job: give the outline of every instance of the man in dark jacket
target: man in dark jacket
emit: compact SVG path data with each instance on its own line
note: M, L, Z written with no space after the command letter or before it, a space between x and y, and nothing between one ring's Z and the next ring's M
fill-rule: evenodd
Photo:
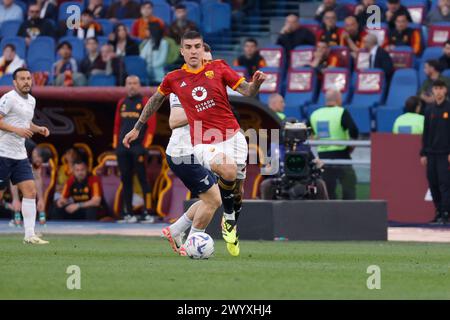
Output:
M28 13L28 20L23 22L20 27L17 36L24 37L28 46L32 40L39 36L46 36L55 37L55 31L53 26L50 22L45 19L41 19L39 15L40 15L40 8L38 4L34 4L29 6Z

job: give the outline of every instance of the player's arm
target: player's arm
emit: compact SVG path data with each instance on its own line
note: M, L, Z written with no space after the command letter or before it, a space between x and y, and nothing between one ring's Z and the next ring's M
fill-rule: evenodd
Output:
M172 130L179 127L185 126L188 122L186 114L184 110L181 106L174 106L171 108L169 120L169 125Z
M259 91L260 87L267 77L267 75L260 71L256 71L254 75L253 74L252 82L242 81L235 90L245 96L252 97L256 95Z
M39 126L31 122L30 129L33 133L38 133L46 137L48 137L50 134L49 129L43 126Z
M33 135L33 131L29 129L23 128L19 128L6 123L3 119L4 117L5 116L0 113L0 130L6 131L7 132L14 133L18 135L23 138L31 138Z
M139 119L132 130L128 133L123 140L124 147L130 148L130 143L138 138L140 131L145 124L148 120L162 105L164 101L165 97L163 94L158 91L157 90L148 101L145 106L143 110Z

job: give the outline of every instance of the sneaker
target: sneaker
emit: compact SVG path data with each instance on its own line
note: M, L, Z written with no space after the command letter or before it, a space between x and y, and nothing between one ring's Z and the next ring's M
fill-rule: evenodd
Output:
M153 224L157 222L157 217L154 215L146 214L141 218L140 223L147 224Z
M235 243L226 243L227 249L231 256L239 256L240 252L240 246L238 238Z
M162 231L161 236L167 240L168 240L170 245L174 252L181 255L180 251L181 247L184 249L184 245L183 247L182 244L182 240L180 235L178 236L172 236L172 234L169 227L166 227L162 229Z
M49 244L49 241L42 240L42 239L35 235L27 238L24 238L23 243L26 244Z
M137 223L138 221L137 217L134 215L125 215L123 220L118 220L117 223Z
M445 225L446 224L448 223L449 219L449 212L443 212L441 215L441 223Z
M179 251L179 255L182 256L187 256L187 254L184 244L180 247Z
M237 233L236 229L235 222L227 221L223 216L222 219L221 225L222 229L222 234L223 238L227 243L234 244L237 240Z

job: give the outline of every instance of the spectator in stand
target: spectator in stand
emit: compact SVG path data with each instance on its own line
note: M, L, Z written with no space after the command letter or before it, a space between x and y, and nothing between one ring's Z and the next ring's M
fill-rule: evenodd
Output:
M370 33L365 36L363 41L365 49L370 53L369 60L369 68L379 68L383 70L385 74L388 81L391 77L394 71L393 63L391 58L389 54L382 48L378 45L378 41L377 37L373 34Z
M315 19L320 23L322 23L323 19L323 17L326 11L331 10L335 12L339 21L343 20L348 16L352 14L348 8L344 5L336 4L336 0L323 0L321 5L318 8L315 15Z
M231 14L232 16L232 20L233 24L241 24L243 20L247 15L251 14L251 10L255 8L254 7L256 2L255 0L230 0L225 2L231 3L230 4L232 12Z
M421 51L421 35L419 29L413 29L409 27L408 17L404 14L398 14L395 23L395 29L390 29L388 35L387 42L387 46L388 50L392 50L397 46L410 46L412 49L415 55L420 55Z
M103 0L89 0L89 3L87 9L93 13L95 19L102 19L106 17L107 11L107 7L104 5Z
M426 18L426 24L430 24L442 22L450 22L450 0L439 0L439 1L436 7L432 9L431 10L428 14Z
M162 30L158 31L154 30L152 37L148 36L140 45L140 55L147 63L147 71L151 84L155 84L157 85L161 82L165 75L164 69L167 58L169 48L169 44L162 36ZM150 26L148 32L150 34Z
M339 61L337 57L331 54L330 48L326 42L321 41L317 43L316 49L314 52L312 62L308 65L317 70L317 72L321 74L323 70L329 67L338 67Z
M258 44L256 40L252 38L245 39L244 48L244 54L235 59L233 63L234 66L241 66L247 68L247 73L250 79L252 78L254 73L261 68L266 66L266 63L264 59L260 54L258 48Z
M3 0L3 2L0 6L0 26L4 21L13 20L18 20L22 21L24 15L23 11L21 7L14 3L14 0Z
M424 72L427 77L418 91L418 95L427 106L435 102L435 97L433 96L432 89L434 81L439 80L444 81L449 89L450 85L450 78L444 77L441 73L441 66L438 60L430 59L432 60L427 60L424 66Z
M87 164L80 160L79 160L74 163L73 175L68 180L64 186L62 197L57 200L56 207L52 213L52 218L57 219L77 219L96 220L101 207L102 197L102 191L99 177L95 176L89 174Z
M424 117L421 113L422 111L422 103L419 97L415 96L412 96L407 99L405 103L404 114L400 115L395 121L393 127L393 134L422 134L423 132L424 121Z
M28 11L28 20L23 22L20 27L18 32L18 36L24 37L27 45L29 45L32 40L39 36L46 36L55 37L55 31L54 27L51 22L44 19L40 18L40 8L38 4L34 4L29 6Z
M387 9L384 14L384 19L388 25L389 29L393 29L395 28L395 24L396 18L400 15L405 15L408 21L412 23L412 19L408 10L405 6L401 5L400 0L387 0Z
M53 21L57 20L58 13L58 9L57 4L54 0L37 0L36 2L40 7L40 18L43 19L49 19Z
M375 5L376 0L362 0L360 4L355 7L355 11L354 14L356 17L360 26L367 26L367 21L369 17L373 15L373 12L369 13L367 12L367 8L370 6ZM383 8L379 7L381 11L382 19L382 23L383 21L384 16L383 12Z
M77 61L72 57L72 45L68 42L64 41L58 45L57 50L58 54L60 55L61 59L55 62L53 66L53 74L55 78L55 86L86 86L86 79L84 75L78 71Z
M284 99L280 94L276 93L273 94L269 96L268 105L271 110L275 112L282 122L286 117L284 113L285 103Z
M64 186L68 179L73 173L73 166L76 161L81 159L81 154L74 148L69 148L65 152L61 158L61 164L58 169L57 174L57 178L55 190L54 200L58 200L60 197Z
M128 33L126 26L120 23L114 27L114 32L110 34L109 38L109 42L113 45L116 56L120 56L139 55L139 47L136 41L133 40Z
M140 39L146 39L152 37L153 32L160 33L164 30L165 26L163 20L153 15L153 3L149 1L146 1L141 4L140 11L142 16L134 22L131 29L131 35Z
M13 44L7 44L3 49L3 56L0 57L0 77L1 77L6 74L11 74L17 69L25 66L25 61L23 60L17 55L15 47Z
M123 86L125 82L125 79L127 75L124 63L122 57L118 56L114 53L114 47L109 43L102 46L100 50L102 62L101 69L96 69L95 73L98 74L113 75L116 79L116 85Z
M113 23L117 23L123 19L135 19L139 18L140 12L140 5L132 0L119 0L121 1L114 2L108 9L106 16L106 18L110 19Z
M364 45L363 40L367 33L366 31L361 29L355 16L350 16L345 18L344 25L344 29L341 34L341 38L340 45L348 47L354 59L358 52Z
M439 59L440 64L441 64L441 70L450 69L450 40L447 40L443 48L443 54Z
M81 61L80 66L80 72L84 74L87 79L92 75L90 74L96 74L97 70L101 70L104 66L104 64L98 50L98 40L94 37L86 39L85 49L86 47L86 57Z
M89 10L87 9L82 12L81 17L80 24L80 28L76 28L71 31L72 35L77 37L82 40L103 35L102 27L99 23L94 20L94 14Z
M301 27L299 22L299 18L296 14L291 14L286 17L284 26L281 30L278 38L276 44L281 45L285 50L287 61L289 61L290 51L299 45L316 45L316 37L311 31L306 28Z
M195 23L187 19L187 14L186 5L180 4L175 7L175 19L170 26L169 29L168 35L175 40L178 45L181 41L181 36L186 32L191 30L198 31L198 29Z
M336 14L333 10L329 10L323 13L323 19L322 28L318 32L317 37L318 41L327 43L330 46L336 46L341 42L341 38L342 30L338 28L336 24L337 22L337 18Z

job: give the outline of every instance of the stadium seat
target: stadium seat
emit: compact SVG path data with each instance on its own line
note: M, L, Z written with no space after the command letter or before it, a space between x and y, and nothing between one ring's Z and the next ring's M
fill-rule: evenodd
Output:
M425 82L426 76L424 72L424 66L427 60L434 59L439 59L442 54L443 54L442 47L426 47L424 51L422 56L418 67L419 79L419 84L422 84L424 80Z
M132 26L134 23L136 19L123 19L118 23L124 24L126 27L128 31L128 33L131 33L132 27Z
M314 69L310 68L300 68L302 69L289 70L287 78L287 87L285 97L285 113L287 117L294 117L300 120L302 120L303 108L309 104L313 103L316 92L315 91L317 79Z
M27 18L27 12L28 12L27 8L27 6L28 8L27 3L26 3L23 1L19 0L15 0L14 3L20 7L22 9L24 20ZM27 2L29 1L25 1Z
M409 0L404 2L404 5L408 10L412 19L413 23L422 24L424 20L427 10L426 11L427 6L427 2L424 0Z
M81 61L85 56L85 49L84 42L80 39L78 37L72 36L64 36L59 39L58 44L62 43L63 42L69 42L72 46L72 57L76 59L79 64ZM57 59L59 59L60 58L58 52L57 55Z
M393 125L398 116L399 116L404 113L402 108L392 107L382 107L377 109L376 118L376 123L377 131L380 132L392 132L393 128Z
M164 2L155 2L154 5L153 10L153 14L163 20L166 26L170 25L172 18L170 5Z
M28 66L32 73L33 72L47 72L52 75L53 70L52 70L55 59L43 58L37 58L39 59L34 59L29 61Z
M164 170L168 167L167 161L165 157L165 149L158 145L151 145L148 150L147 156L145 160L146 162L146 173L147 179L151 187L152 191L152 199L156 202L159 192L161 189L161 182L163 175Z
M355 71L364 70L369 68L370 67L370 63L369 58L370 60L370 53L366 50L364 49L360 49L357 54L356 59L354 62L354 67Z
M12 74L6 74L1 77L0 78L0 86L12 86L13 84L13 79Z
M70 2L64 2L59 5L58 16L58 21L66 21L66 19L74 13L73 11L67 12L68 7L74 5L79 7L80 9L80 14L84 9L84 3L82 2L68 1Z
M267 67L280 68L284 65L284 53L283 48L279 45L270 45L272 46L267 46L259 50L260 55L265 59Z
M125 55L124 60L126 71L128 75L135 75L139 77L142 84L147 85L148 85L149 81L147 71L147 65L146 61L139 56L126 56Z
M5 21L1 24L0 35L2 38L16 36L20 27L22 21L18 20L8 20L6 21Z
M340 89L342 96L342 104L345 105L350 95L350 76L349 69L343 68L330 68L325 70L323 74L323 78L321 90L318 99L317 104L307 106L307 114L308 118L315 110L325 105L325 92L329 89Z
M200 7L198 3L193 1L186 1L182 3L186 6L187 12L187 18L195 23L196 23L197 27L201 25L201 12ZM174 14L171 15L174 16Z
M269 96L274 93L279 93L280 89L281 81L281 74L278 68L265 67L260 69L263 72L267 75L267 78L265 82L261 85L260 90L259 99L262 103L267 104L268 104Z
M183 215L184 211L184 201L187 200L189 194L189 190L185 187L182 181L167 167L163 175L164 183L165 187L161 191L158 198L156 210L157 214L165 218L165 222L173 222Z
M444 77L450 78L450 69L447 69L443 71L442 74Z
M299 21L300 25L305 28L309 30L315 35L317 35L317 33L320 28L320 24L314 19L310 19L300 18Z
M371 130L372 108L375 107L381 103L385 89L385 76L383 71L379 69L367 69L367 70L356 72L354 87L354 93L351 104L347 107L358 128L361 133L369 133Z
M261 174L261 162L263 155L261 150L258 145L253 144L249 144L248 155L248 159L246 169L246 178L244 182L244 199L257 199L257 194L262 177Z
M395 71L397 69L406 68L410 68L414 67L415 60L414 62L414 60L415 56L413 52L411 47L407 46L398 46L392 50L389 51L390 56L392 60Z
M52 37L44 36L39 36L30 43L27 54L27 62L31 64L31 61L39 59L43 59L54 60L55 56L55 41Z
M56 184L57 176L57 166L55 163L53 158L50 158L48 162L42 164L42 168L43 168L41 172L43 189L44 193L44 202L45 212L48 212L49 208L52 203L53 198Z
M239 66L231 66L232 69L242 77L246 78L247 80L248 78L247 69L245 67Z
M344 46L331 46L330 49L330 55L332 55L338 58L338 66L344 68L350 68L351 63L350 62L351 57L350 52L348 48Z
M116 78L112 75L108 75L94 74L96 75L92 75L89 77L88 84L90 86L115 86L116 84Z
M2 51L2 53L4 48L7 44L11 44L15 46L16 52L18 56L22 59L26 59L26 43L24 37L13 36L11 37L7 37L2 39L0 45Z
M203 21L202 23L204 32L207 34L211 34L220 32L224 30L229 30L231 26L231 6L227 3L209 3L201 6L202 12Z
M303 45L301 46L296 46L290 53L290 63L289 65L290 69L295 69L304 67L306 65L311 63L313 59L313 55L315 50L315 47L310 45Z
M428 29L428 46L443 46L443 45L450 37L450 23L435 23L431 25L430 25Z
M99 46L99 51L102 45L103 47L103 45L108 43L108 41L109 41L107 36L98 36L97 38Z
M96 19L96 22L100 24L102 28L103 32L103 34L107 36L108 35L113 32L114 24L108 19Z
M120 218L120 211L118 198L122 188L117 160L116 154L109 154L111 155L106 155L98 165L93 171L93 175L97 176L101 178L101 184L103 192L103 199L106 204L108 212L114 213L115 218Z

